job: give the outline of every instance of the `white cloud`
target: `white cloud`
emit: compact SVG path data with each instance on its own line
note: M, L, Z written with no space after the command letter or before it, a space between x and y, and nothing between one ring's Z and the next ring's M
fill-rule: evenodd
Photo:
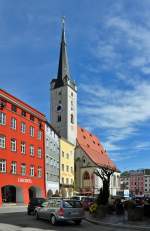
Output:
M104 18L102 28L97 33L97 38L95 47L91 48L92 53L95 57L101 61L101 69L105 69L109 70L109 69L126 71L136 68L136 71L139 71L146 75L150 74L150 67L149 69L150 61L150 31L149 26L145 22L144 26L139 20L139 24L136 20L132 20L126 17L118 16L112 16L108 15ZM104 33L105 37L103 35ZM150 21L150 16L149 19Z
M84 92L87 97L86 100L80 101L81 109L79 106L79 113L81 117L86 115L86 121L84 121L85 125L87 123L90 128L95 127L106 130L108 134L108 136L105 142L109 148L109 150L120 149L120 147L114 145L116 142L127 139L131 135L136 134L138 130L138 126L145 122L147 122L150 118L150 82L146 82L142 81L138 86L137 82L134 87L135 88L125 90L125 89L121 91L116 88L114 89L109 87L107 89L101 85L100 88L97 84L92 86L87 84L87 86L83 85L80 86L80 90Z

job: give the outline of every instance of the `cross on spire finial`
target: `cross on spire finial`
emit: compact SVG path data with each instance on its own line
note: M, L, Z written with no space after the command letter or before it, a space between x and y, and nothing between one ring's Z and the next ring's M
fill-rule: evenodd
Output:
M65 16L62 17L62 23L64 29L65 21Z

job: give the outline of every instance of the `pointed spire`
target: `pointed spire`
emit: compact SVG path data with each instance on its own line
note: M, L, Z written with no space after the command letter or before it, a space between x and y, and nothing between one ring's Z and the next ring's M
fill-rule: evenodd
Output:
M62 21L62 31L61 44L60 49L59 64L57 78L58 79L60 83L62 83L64 79L64 77L70 79L69 65L68 62L67 50L66 45L65 30L65 19L63 16Z

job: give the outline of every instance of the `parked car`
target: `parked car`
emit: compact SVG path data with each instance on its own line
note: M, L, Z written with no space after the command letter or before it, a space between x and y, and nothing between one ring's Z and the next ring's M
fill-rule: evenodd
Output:
M80 195L76 195L76 196L71 197L71 199L80 201L80 202L84 200L87 196Z
M81 223L83 218L84 218L84 209L83 209L81 204L80 201L68 199L58 198L50 198L39 207L36 207L35 212L36 218L38 219L40 218L45 219L50 221L52 225L54 225L58 222L65 221L74 221L76 225Z
M81 202L84 209L87 210L88 210L91 205L95 202L96 198L94 197L86 197L81 201L83 202Z
M35 209L37 206L40 207L42 203L46 201L46 199L45 198L35 197L37 198L32 198L29 203L27 209L27 214L29 215L34 214Z

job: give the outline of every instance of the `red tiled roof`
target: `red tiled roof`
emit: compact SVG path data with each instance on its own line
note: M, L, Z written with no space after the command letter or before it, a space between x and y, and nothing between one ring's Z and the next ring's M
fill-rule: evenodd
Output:
M91 133L85 129L78 127L77 130L77 141L79 145L82 149L96 165L103 167L104 167L115 170L117 169L115 165L111 159L109 157L107 153L104 149L102 145L100 143L99 139Z

